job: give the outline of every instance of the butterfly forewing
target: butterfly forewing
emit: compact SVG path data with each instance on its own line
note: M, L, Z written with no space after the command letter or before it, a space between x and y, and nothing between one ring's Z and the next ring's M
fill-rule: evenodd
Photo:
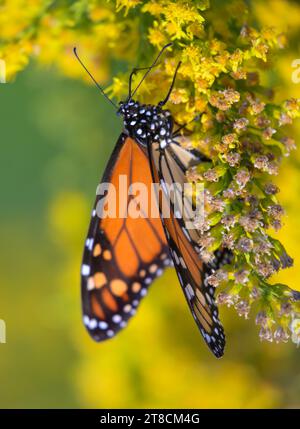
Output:
M149 190L151 186L152 178L148 158L142 148L133 140L125 134L121 134L107 167L101 183L109 183L116 192L97 195L85 247L82 268L82 299L84 323L92 337L98 341L104 340L113 336L122 328L126 326L127 321L135 312L142 297L146 295L149 286L155 278L161 274L166 266L170 264L169 254L165 236L159 217L147 217L147 213L140 217L134 218L127 216L125 212L133 200L128 195L128 188L133 183L141 183ZM112 199L116 199L115 210L107 212L107 206L113 203ZM120 178L128 182L124 185L120 183ZM105 209L108 215L104 216ZM122 198L120 203L120 193Z

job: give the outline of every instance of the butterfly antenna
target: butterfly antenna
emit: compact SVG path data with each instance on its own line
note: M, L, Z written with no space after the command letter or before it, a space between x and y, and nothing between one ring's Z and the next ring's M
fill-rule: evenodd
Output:
M81 65L82 66L93 81L104 97L117 109L118 109L118 107L107 95L104 91L103 89L98 83L86 67L82 61L78 56L76 47L74 47L73 50L74 54Z
M150 67L146 68L148 69L139 83L131 95L130 95L128 100L130 100L134 95L138 89L141 85L142 83L148 75L152 69L154 67L164 51L169 47L173 44L172 43L168 43L163 47Z
M167 102L170 96L174 86L178 70L179 69L181 65L181 60L177 65L177 66L174 73L171 85L170 86L169 90L164 100L161 101L157 104L161 107L164 106Z

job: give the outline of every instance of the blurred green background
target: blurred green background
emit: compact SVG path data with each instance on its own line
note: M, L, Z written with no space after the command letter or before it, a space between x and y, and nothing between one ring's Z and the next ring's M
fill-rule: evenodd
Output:
M12 84L0 85L1 151L0 162L1 210L0 214L1 258L0 316L7 324L7 344L0 344L0 408L29 407L196 407L203 408L232 407L251 408L300 407L300 383L299 350L291 343L280 345L259 342L258 331L253 321L240 320L234 310L223 308L220 313L227 333L227 349L223 359L217 360L211 355L199 335L185 302L174 272L170 269L154 284L136 316L125 330L112 340L101 344L92 343L81 322L79 274L82 250L97 183L122 126L110 106L94 88L64 77L54 69L40 68L32 63ZM299 205L299 154L294 154L283 166L278 182L282 190L280 197L288 213L286 225L280 234L290 254L295 257L295 267L276 278L299 290L300 268L298 253L300 236ZM290 27L293 42L284 57L278 63L283 82L274 82L281 98L300 97L300 86L291 82L291 61L300 54L296 30L300 23L300 15ZM273 14L274 25L280 14L284 23L283 11ZM266 19L272 20L272 10ZM294 131L300 135L299 126Z

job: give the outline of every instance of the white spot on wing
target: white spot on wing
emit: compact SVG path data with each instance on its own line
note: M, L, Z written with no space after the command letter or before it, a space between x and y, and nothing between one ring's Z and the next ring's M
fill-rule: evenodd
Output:
M179 265L180 262L177 254L175 250L172 252L174 258L177 265Z
M147 290L148 289L145 288L141 289L140 295L143 296L145 296L147 294Z
M183 258L181 256L179 259L182 266L182 267L186 269L187 267L185 263Z
M104 330L108 328L108 324L104 321L100 321L98 325L100 329Z
M126 304L124 307L123 311L126 313L130 312L132 308L130 304Z
M212 300L209 294L207 293L205 293L205 295L207 299L207 301L210 303L208 304L212 304Z
M187 228L182 228L182 230L184 234L189 241L191 241L191 238L186 229Z
M112 318L112 321L115 323L119 323L122 319L122 318L119 314L115 314Z
M191 285L189 284L187 284L186 288L185 286L185 291L188 297L189 301L191 301L195 294L194 295L194 291Z
M88 327L89 325L89 329L93 329L92 330L96 328L97 326L97 320L95 319L90 319L89 323Z
M85 276L86 276L90 274L90 266L85 264L82 265L81 274Z

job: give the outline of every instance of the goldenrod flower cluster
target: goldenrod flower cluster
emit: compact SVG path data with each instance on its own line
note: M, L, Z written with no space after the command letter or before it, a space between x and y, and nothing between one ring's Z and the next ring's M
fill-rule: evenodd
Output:
M198 227L202 232L200 243L203 260L210 261L215 250L222 246L229 248L234 256L232 263L213 274L208 282L218 288L218 303L234 306L239 314L247 318L253 304L257 309L256 323L261 327L260 338L270 341L287 341L290 337L294 343L300 344L299 294L283 284L270 284L268 278L278 270L292 266L292 260L279 240L273 238L272 231L280 229L284 210L277 200L278 189L271 179L278 174L281 161L295 148L295 142L285 129L300 115L300 99L277 101L273 89L263 85L265 73L269 70L278 50L284 49L286 41L284 35L271 28L259 28L254 24L244 1L234 0L224 2L203 0L115 0L77 0L69 3L41 0L23 1L2 1L0 8L0 57L6 61L8 80L26 66L31 56L45 64L55 63L65 74L75 77L85 77L72 55L72 48L76 45L88 67L101 82L107 81L112 59L126 60L133 66L145 67L151 64L154 56L166 43L173 42L165 56L139 89L137 96L141 101L154 103L163 99L167 92L177 64L182 61L175 88L171 95L168 106L178 124L189 124L182 138L184 145L202 150L212 160L188 171L188 180L204 182L206 218ZM128 72L114 76L107 92L120 100L128 94ZM135 75L136 83L142 78L142 71Z

